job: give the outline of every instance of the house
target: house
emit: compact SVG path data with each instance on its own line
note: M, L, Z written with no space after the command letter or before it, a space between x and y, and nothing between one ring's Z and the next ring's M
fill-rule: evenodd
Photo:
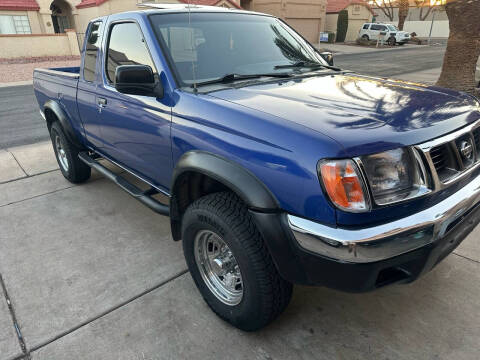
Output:
M432 38L448 38L449 34L449 23L444 6L447 0L409 0L409 11L404 26L404 30L411 33L415 32L418 37L425 38L429 37L431 31ZM375 1L371 0L369 2L376 14L375 22L382 22L397 25L399 20L398 15L398 7L393 1L391 6L382 4L384 3L380 0Z
M77 55L79 47L83 42L88 22L94 18L114 13L139 9L139 3L185 3L252 10L276 15L288 23L312 43L319 43L319 33L325 29L326 7L326 0L177 0L50 0L0 0L0 59L21 57L70 56Z
M143 2L138 0L0 0L0 34L43 34L64 33L66 29L73 29L80 34L84 33L88 22L93 18L114 13L138 9L137 4ZM189 2L204 5L240 8L240 5L234 0L193 0ZM157 2L168 3L188 3L190 0L166 0ZM156 2L152 0L144 2Z
M328 0L326 15L326 26L325 30L329 32L337 32L337 22L340 11L346 10L348 13L348 26L345 41L348 42L354 41L358 38L358 33L363 24L367 22L371 22L374 15L374 13L372 9L366 1L358 0Z
M319 33L324 31L325 25L327 0L240 0L241 7L248 10L271 14L279 17L299 32L304 37L312 43L319 43Z

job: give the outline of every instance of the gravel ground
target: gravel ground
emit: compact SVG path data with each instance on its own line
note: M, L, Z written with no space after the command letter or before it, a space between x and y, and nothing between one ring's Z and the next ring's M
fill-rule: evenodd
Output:
M33 72L34 68L45 68L60 67L79 66L81 60L65 60L61 61L53 61L39 62L19 64L0 64L0 83L16 82L21 81L25 81L32 80Z

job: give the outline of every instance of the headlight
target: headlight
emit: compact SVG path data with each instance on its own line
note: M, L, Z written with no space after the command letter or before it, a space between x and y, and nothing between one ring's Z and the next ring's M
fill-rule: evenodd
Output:
M364 168L366 175L375 203L379 205L385 205L420 196L430 192L422 162L415 150L408 148L397 149L377 154L366 156L360 158Z
M326 160L319 163L318 168L320 177L326 191L332 202L340 209L352 212L357 212L366 211L370 209L368 198L368 193L359 169L353 160Z

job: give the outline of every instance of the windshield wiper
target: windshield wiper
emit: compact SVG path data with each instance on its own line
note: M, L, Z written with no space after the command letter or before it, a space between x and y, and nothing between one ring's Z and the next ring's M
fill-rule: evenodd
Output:
M254 74L244 74L246 75L231 73L233 74L227 74L222 77L215 79L196 83L191 85L192 88L196 88L194 87L199 86L214 84L227 83L233 82L239 80L245 80L264 77L271 77L284 78L291 77L291 74L285 73L276 73Z
M311 62L299 61L292 64L281 65L277 65L273 68L275 69L279 69L298 68L309 68L313 69L320 68L325 68L340 71L341 69L336 67L322 64L313 62Z

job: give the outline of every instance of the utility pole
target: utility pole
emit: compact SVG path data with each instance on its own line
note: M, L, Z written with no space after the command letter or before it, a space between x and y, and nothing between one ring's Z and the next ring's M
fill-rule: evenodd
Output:
M432 12L432 18L430 30L429 35L428 41L428 45L432 44L431 43L431 38L433 26L434 24L435 16L437 8L438 7L435 7Z

